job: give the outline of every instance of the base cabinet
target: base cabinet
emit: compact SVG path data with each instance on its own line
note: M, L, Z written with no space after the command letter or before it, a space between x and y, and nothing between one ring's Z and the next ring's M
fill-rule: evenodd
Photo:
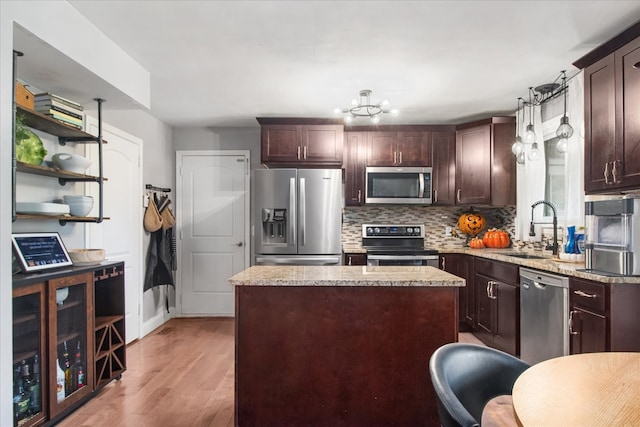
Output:
M343 261L344 265L350 266L354 265L355 266L367 265L367 258L366 253L344 253L344 259Z
M469 275L469 271L473 271L473 257L469 257L464 254L450 253L452 254L440 254L440 268L445 271L465 279L466 283L466 287L460 287L458 296L459 306L459 332L467 332L475 329L475 289L473 275Z
M488 345L518 357L520 350L520 309L519 271L517 265L483 259L475 259L475 280L476 327L475 333L478 338Z
M46 338L45 334L46 322L45 282L39 282L13 291L13 414L14 426L22 426L29 427L42 424L48 417L48 403L46 399L48 386L48 379L46 375L42 375L43 370L42 366L46 353Z
M124 263L111 263L95 267L73 267L63 272L44 273L13 276L14 399L14 426L30 426L54 424L67 414L92 397L97 390L111 380L119 377L126 368L126 350L124 338Z
M570 350L571 354L607 351L629 351L636 352L640 351L640 325L637 321L637 307L640 300L640 289L637 284L611 283L601 283L579 278L571 277L569 282L570 290L570 312L569 316L570 336Z

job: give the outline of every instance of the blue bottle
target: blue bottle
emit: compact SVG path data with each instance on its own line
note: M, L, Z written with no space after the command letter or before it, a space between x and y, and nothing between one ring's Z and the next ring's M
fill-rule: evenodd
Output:
M577 247L575 237L575 226L568 226L567 229L568 233L568 237L564 252L568 254L578 253L577 251Z

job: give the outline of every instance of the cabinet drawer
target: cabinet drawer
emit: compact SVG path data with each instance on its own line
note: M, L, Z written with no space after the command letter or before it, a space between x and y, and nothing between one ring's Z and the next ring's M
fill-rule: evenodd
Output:
M476 272L503 282L508 284L517 285L519 282L519 269L517 265L479 258L475 258L475 270Z
M570 293L571 305L591 309L603 313L606 311L606 299L607 289L605 284L580 279L570 278Z

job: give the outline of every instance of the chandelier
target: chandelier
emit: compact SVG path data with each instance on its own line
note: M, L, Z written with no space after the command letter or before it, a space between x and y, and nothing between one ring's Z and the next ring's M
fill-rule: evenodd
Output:
M537 137L533 123L533 108L559 96L564 94L564 113L560 121L556 134L559 139L557 146L558 151L562 153L566 152L568 139L573 133L573 129L569 123L569 119L567 115L566 101L567 95L566 76L566 72L564 69L553 83L549 83L534 87L529 87L529 97L528 101L518 97L518 106L516 112L516 126L518 129L516 140L512 146L512 151L516 158L517 163L524 164L525 151L528 152L526 157L532 161L537 161L540 157L540 152L538 146ZM521 102L522 100L522 108L523 112L522 123L524 123L524 113L525 107L529 107L529 123L526 127L525 135L520 138L518 123ZM562 83L557 83L560 79Z
M351 102L351 106L347 108L342 108L338 107L334 109L334 114L339 115L344 114L343 121L349 125L356 117L368 117L374 125L380 122L380 114L387 113L394 117L398 115L398 110L389 108L389 103L386 99L375 104L371 102L371 90L366 89L359 92L360 100L354 99Z

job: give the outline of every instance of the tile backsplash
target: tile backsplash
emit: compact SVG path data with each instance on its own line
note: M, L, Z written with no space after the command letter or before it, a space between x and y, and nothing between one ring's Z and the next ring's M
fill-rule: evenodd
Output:
M442 207L430 206L426 207L381 205L379 206L345 207L343 211L342 238L344 246L351 247L361 247L361 240L362 224L370 223L391 224L407 224L416 223L425 225L425 247L462 247L466 245L467 235L460 232L457 226L458 219L461 214L470 210L470 207ZM480 208L473 208L484 216L487 224L485 229L496 228L505 229L513 238L515 231L516 207ZM520 248L535 248L531 242L513 241L513 247ZM446 227L451 227L453 233L445 233ZM560 230L558 236L562 236Z

